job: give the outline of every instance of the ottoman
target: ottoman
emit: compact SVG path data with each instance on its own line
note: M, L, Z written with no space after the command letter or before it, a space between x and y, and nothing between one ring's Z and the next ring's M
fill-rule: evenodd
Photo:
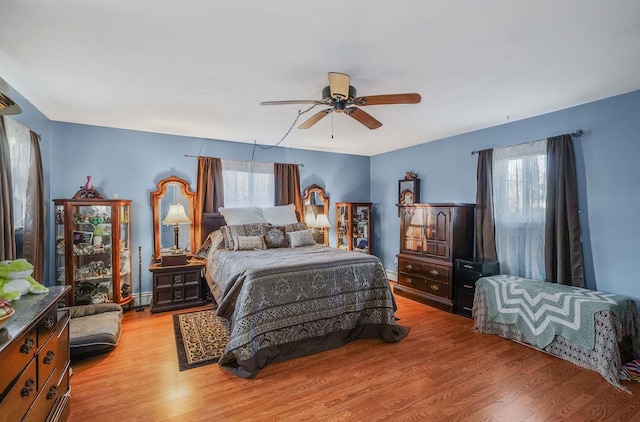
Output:
M121 320L123 312L121 306L115 303L100 303L94 304L73 306L69 307L70 319L69 325L70 331L70 355L72 359L82 357L96 355L110 351L117 345L121 334Z

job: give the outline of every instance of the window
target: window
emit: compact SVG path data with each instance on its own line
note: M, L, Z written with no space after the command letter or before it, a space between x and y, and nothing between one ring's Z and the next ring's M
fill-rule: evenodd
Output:
M493 192L496 244L498 258L503 273L539 280L545 280L544 257L544 247L546 206L546 140L511 147L495 149L493 156Z
M11 163L11 171L13 194L14 230L22 229L24 225L26 208L25 208L29 174L30 158L30 130L9 117L5 116L5 122L9 145L9 151Z
M224 185L224 201L225 207L245 207L249 206L260 207L269 207L274 205L275 198L274 168L273 163L267 163L251 161L233 160L221 159L222 165Z

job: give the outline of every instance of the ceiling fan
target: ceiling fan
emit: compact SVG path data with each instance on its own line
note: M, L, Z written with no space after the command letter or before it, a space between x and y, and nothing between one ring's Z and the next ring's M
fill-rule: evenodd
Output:
M421 96L417 93L390 94L358 97L356 95L356 88L350 85L350 76L345 74L334 72L328 72L329 85L322 90L322 100L301 100L267 101L259 103L262 105L278 105L303 104L324 105L330 107L315 114L299 126L299 129L305 129L309 128L326 116L332 112L343 113L353 118L370 129L377 129L383 124L369 114L358 107L374 105L409 104L415 104L421 102Z

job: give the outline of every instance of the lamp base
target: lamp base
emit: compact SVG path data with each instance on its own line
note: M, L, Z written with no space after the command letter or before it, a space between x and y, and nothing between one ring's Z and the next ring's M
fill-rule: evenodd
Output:
M187 254L166 254L161 256L161 266L165 267L166 266L179 266L187 264Z

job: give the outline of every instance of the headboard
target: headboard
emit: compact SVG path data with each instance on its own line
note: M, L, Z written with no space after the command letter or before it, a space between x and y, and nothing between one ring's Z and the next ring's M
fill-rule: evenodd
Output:
M226 224L224 217L219 213L202 213L202 229L203 237L206 239L207 236L214 231L219 229Z

